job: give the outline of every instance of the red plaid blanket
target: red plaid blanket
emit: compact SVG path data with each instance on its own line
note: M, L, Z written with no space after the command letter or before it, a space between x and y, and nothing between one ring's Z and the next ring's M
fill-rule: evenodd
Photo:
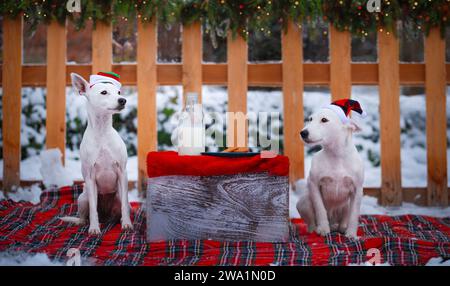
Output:
M301 219L292 219L290 243L232 242L175 240L153 243L145 243L145 213L139 204L133 204L132 218L134 226L134 231L121 231L120 224L111 224L101 225L102 236L89 236L87 232L88 226L77 227L60 221L58 217L68 215L75 215L77 211L76 199L81 192L81 186L73 186L43 192L39 206L24 202L15 203L9 200L0 201L0 252L25 252L32 253L45 252L53 259L65 261L68 248L78 248L83 258L100 265L346 265L352 263L362 263L368 261L367 250L375 247L381 251L381 262L387 262L392 265L423 265L432 257L450 258L450 218L439 218L411 215L391 217L385 216L364 216L360 217L359 240L351 240L340 234L333 233L325 237L306 233L306 227Z

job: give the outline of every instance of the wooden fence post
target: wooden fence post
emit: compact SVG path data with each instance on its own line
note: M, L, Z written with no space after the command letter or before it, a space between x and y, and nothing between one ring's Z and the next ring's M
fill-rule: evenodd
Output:
M384 32L378 32L378 50L379 64L378 69L379 73L380 115L380 132L381 154L381 174L382 178L381 193L381 205L397 206L401 205L402 201L401 176L401 153L400 130L400 104L399 100L400 96L399 81L399 43L397 38L393 35L389 35Z
M304 147L299 134L303 126L303 59L302 30L291 20L288 24L286 33L282 35L282 61L283 67L282 71L283 87L283 114L284 120L283 124L284 134L284 153L289 157L290 163L290 182L293 183L297 180L304 177Z
M447 123L446 114L446 78L445 55L445 40L441 38L439 28L431 29L429 36L426 38L425 47L425 77L426 99L426 113L427 155L428 175L427 198L428 205L433 206L448 206L447 169Z
M20 172L21 150L20 139L21 117L21 102L22 72L21 68L22 62L22 16L20 15L15 19L11 19L7 17L3 17L3 58L2 73L3 101L3 122L2 126L3 144L3 158L4 162L3 171L3 188L5 192L11 191L13 187L20 185Z
M351 98L351 93L351 40L350 33L346 31L339 31L330 24L330 44L329 42L330 50L330 86L332 101L340 99Z
M188 92L194 92L198 94L201 103L202 81L202 39L201 22L196 22L187 26L183 26L182 41L182 57L183 63L182 68L183 74L182 78L183 86L183 107L186 102L186 96Z
M111 71L112 65L112 28L111 24L106 24L101 22L97 22L95 28L92 32L92 74L102 71Z
M232 112L234 113L241 112L246 115L247 111L247 99L248 77L248 67L247 63L248 57L248 47L245 39L238 34L234 40L230 32L227 39L227 55L228 67L227 71L228 91L228 112ZM227 147L247 147L248 135L247 120L240 120L238 116L237 118L227 118Z
M137 108L138 124L137 132L138 140L138 192L145 191L147 174L146 169L146 156L148 152L157 150L157 122L156 93L157 83L156 64L157 46L156 19L149 23L144 23L138 21L137 63L138 106Z
M46 123L46 145L47 149L52 148L59 148L62 154L63 161L64 163L65 147L66 123L66 91L65 93L66 84L66 28L58 23L57 21L52 21L47 28L47 58L46 81L47 92L46 105L47 114Z

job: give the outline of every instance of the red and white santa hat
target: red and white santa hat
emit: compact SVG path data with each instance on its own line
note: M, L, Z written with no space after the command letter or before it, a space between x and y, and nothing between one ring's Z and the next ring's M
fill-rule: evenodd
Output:
M355 111L357 113L362 117L365 117L366 115L365 111L362 108L359 102L355 100L349 99L343 99L332 102L331 104L330 104L323 107L323 108L332 110L333 111L337 114L341 121L341 122L345 124L349 122L350 120L349 116L351 111Z
M117 74L112 72L98 72L97 74L93 75L90 76L90 83L89 81L90 87L91 87L98 83L102 82L105 83L110 83L114 85L119 89L121 88L120 77L121 76Z

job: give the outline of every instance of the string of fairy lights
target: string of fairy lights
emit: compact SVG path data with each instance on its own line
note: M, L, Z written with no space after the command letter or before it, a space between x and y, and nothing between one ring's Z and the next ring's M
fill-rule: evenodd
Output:
M288 21L292 20L300 26L306 23L319 20L331 24L339 30L348 31L357 36L366 37L375 32L381 32L397 34L399 23L407 25L412 29L427 34L431 28L439 28L443 37L447 28L450 24L450 0L382 0L376 1L362 0L218 0L78 0L82 13L70 12L67 8L67 0L5 0L0 2L0 14L5 17L16 17L23 14L25 20L34 28L43 23L48 23L55 20L62 24L68 21L72 21L77 29L83 29L88 21L93 21L94 27L97 22L115 23L121 20L128 22L141 21L145 23L156 19L160 24L167 25L177 22L188 24L197 21L202 21L206 27L206 31L220 37L225 37L230 30L234 35L239 34L246 38L251 31L257 31L270 36L273 24L282 24L285 28ZM368 1L377 6L377 11L370 11Z

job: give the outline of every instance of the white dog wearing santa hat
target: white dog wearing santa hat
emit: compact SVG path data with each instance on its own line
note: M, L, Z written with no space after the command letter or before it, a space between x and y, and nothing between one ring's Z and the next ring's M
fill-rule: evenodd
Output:
M309 233L313 231L321 235L326 235L332 231L338 231L351 238L356 238L357 234L360 206L363 193L364 170L362 161L355 146L352 141L352 134L361 130L354 119L349 118L350 111L354 111L364 116L365 114L357 101L345 99L334 102L322 108L309 117L304 128L300 133L304 143L312 145L321 145L322 149L313 156L310 172L307 181L306 191L302 193L297 204L298 211L307 224Z
M126 170L127 156L126 146L122 139L112 125L112 115L119 112L125 108L126 100L120 93L121 86L119 74L107 72L101 72L95 75L91 75L89 83L79 75L71 73L72 83L77 93L87 98L86 108L88 116L88 124L80 146L80 153L82 174L85 181L84 188L78 199L78 207L79 217L62 217L63 221L79 224L84 224L89 218L89 233L95 235L100 234L99 221L104 222L121 219L122 229L132 229L128 199L128 183Z

